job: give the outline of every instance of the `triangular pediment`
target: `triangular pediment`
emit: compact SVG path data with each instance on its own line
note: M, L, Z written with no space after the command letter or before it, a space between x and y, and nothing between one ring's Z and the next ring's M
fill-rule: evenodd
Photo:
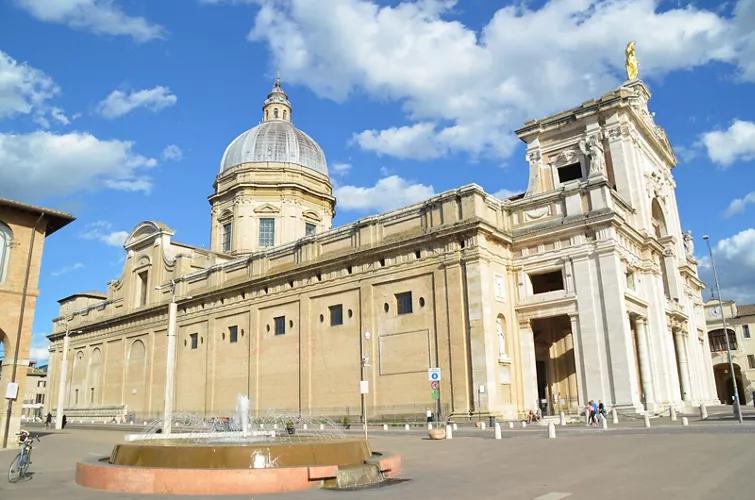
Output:
M264 204L254 209L254 212L260 214L272 214L279 213L280 209L277 207L271 204Z

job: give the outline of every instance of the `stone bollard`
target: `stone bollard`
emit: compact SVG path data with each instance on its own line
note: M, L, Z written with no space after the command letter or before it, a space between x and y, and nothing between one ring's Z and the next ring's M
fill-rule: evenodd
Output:
M496 422L495 424L494 431L494 438L498 440L502 438L501 429L501 428L500 424Z
M649 417L646 412L644 415L644 427L646 428L650 428L650 421Z
M677 414L676 410L672 405L669 410L670 416L670 420L673 421L677 421Z
M147 425L147 421L143 421L143 425L147 426L145 425Z
M602 418L601 421L603 431L608 429L608 425L607 418Z
M404 429L405 431L409 431L410 430L410 426L409 424L405 424Z
M611 410L612 420L612 422L614 425L619 423L618 414L615 408Z
M276 430L278 429L278 425L277 424L273 424L273 429Z
M480 422L480 427L478 427L482 430L485 430L486 428L486 423L484 422Z
M548 438L551 439L555 439L556 437L556 433L555 426L553 422L549 422L548 425Z
M446 439L451 440L449 439L453 439L453 426L447 424L446 427Z
M260 429L264 429L264 424L262 423L260 423L259 426Z
M527 426L527 422L523 421L522 420L521 426L522 424L522 428L526 428Z
M386 431L388 430L388 424L383 424L383 430Z
M514 427L514 423L512 422L510 422L508 423L509 429L513 429Z
M452 426L452 427L454 431L458 430L458 426L457 423L453 423Z
M687 426L689 425L688 418L686 417L682 417L681 422L682 426Z
M320 430L324 430L325 427L324 424L320 424Z
M700 405L700 416L702 420L706 420L708 417L707 409L705 405L702 402Z
M566 424L566 417L564 411L560 412L560 424L561 426L565 426Z
M304 423L303 426L303 430L308 430L308 424Z
M94 424L96 422L93 420L91 420L91 424Z
M433 427L432 423L428 423L427 426L428 430L432 430L433 428Z

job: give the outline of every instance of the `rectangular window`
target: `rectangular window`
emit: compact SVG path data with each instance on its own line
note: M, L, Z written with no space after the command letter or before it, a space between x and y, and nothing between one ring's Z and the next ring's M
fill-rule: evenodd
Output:
M142 306L146 305L148 292L148 271L143 271L137 274L138 288L138 295L137 302L138 306Z
M260 222L259 231L259 245L262 247L269 247L274 246L275 234L275 219L271 218L262 218L258 221Z
M529 275L532 286L533 294L545 293L564 289L563 276L561 270Z
M285 316L274 317L274 334L277 335L284 335L285 333Z
M306 236L313 235L316 233L316 225L311 223L305 223L305 234Z
M330 325L332 326L343 325L343 308L341 304L337 305L329 306L330 318Z
M228 328L229 336L229 342L232 343L236 343L238 340L238 327L236 326L231 326Z
M709 343L711 352L726 352L726 339L724 335L724 331L720 329L709 332ZM737 345L736 336L733 331L729 330L729 344L732 351L737 350Z
M755 369L755 355L748 355L747 357L748 361L749 369Z
M412 292L404 292L395 295L397 304L397 314L407 314L412 313Z
M750 339L751 337L749 326L748 324L744 324L743 326L742 324L743 336L746 339Z
M627 289L631 290L635 290L635 279L634 272L628 271L626 274L626 283Z
M573 180L582 179L582 171L580 163L575 163L568 165L564 166L557 169L559 181L560 183L564 183Z
M230 252L231 250L232 226L231 222L223 224L222 229L222 250L225 252Z
M190 335L191 349L197 349L198 347L198 333L192 333Z

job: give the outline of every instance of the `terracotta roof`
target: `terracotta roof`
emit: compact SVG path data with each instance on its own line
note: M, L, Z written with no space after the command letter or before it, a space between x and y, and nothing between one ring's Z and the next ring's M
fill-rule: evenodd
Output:
M17 201L4 198L0 198L0 206L5 206L20 210L26 211L37 215L44 214L48 220L46 233L48 236L76 219L74 216L66 212L28 204Z
M737 305L737 315L738 317L755 315L755 304L748 304L744 305Z

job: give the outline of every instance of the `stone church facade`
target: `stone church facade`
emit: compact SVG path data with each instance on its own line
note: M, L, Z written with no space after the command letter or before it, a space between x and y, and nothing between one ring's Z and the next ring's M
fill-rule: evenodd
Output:
M676 159L665 134L648 110L649 90L641 80L631 80L605 95L558 114L527 122L516 134L526 143L530 182L525 193L501 200L470 184L407 207L331 229L335 203L324 154L315 141L291 124L292 105L277 81L263 106L263 122L237 137L226 149L211 197L211 249L177 243L169 226L148 220L137 225L124 244L127 255L122 276L108 284L107 292L75 294L63 300L50 337L50 405L56 401L65 335L70 335L64 411L73 418L133 415L148 418L160 415L164 406L168 310L172 295L178 303L174 411L211 416L232 415L237 394L249 394L254 411L336 416L360 414L360 379L370 382L365 400L368 416L387 417L433 410L427 368L441 367L440 404L443 417L461 418L479 414L514 419L540 407L546 414L575 413L591 398L626 412L654 411L716 401L716 392L691 234L682 233L672 172Z

